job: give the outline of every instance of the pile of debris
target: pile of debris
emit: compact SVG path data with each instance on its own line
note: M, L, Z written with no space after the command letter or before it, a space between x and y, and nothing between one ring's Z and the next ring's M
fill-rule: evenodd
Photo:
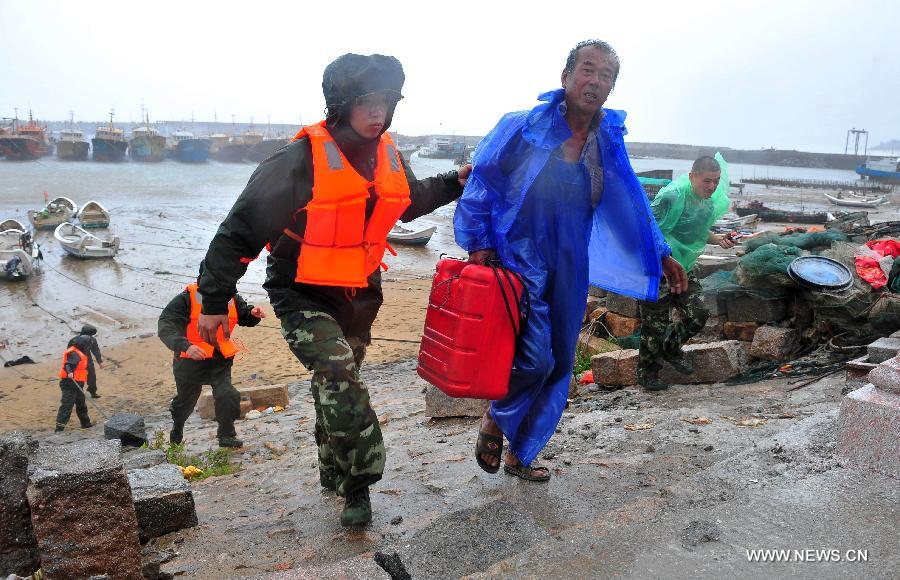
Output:
M796 368L841 364L863 351L868 343L900 330L900 294L892 291L900 279L900 256L890 254L899 247L900 222L870 225L862 212L831 223L825 231L790 230L780 233L770 232L744 243L741 256L726 255L710 246L710 255L701 256L693 271L702 279L704 304L711 314L705 327L684 351L696 370L692 376L681 376L667 365L659 377L671 383L701 383L726 381L741 376L759 379L793 361L801 361ZM594 382L603 387L616 387L635 384L640 327L639 303L633 299L592 288L585 314L585 328L578 343L581 356L591 356ZM790 267L797 257L821 255L846 266L848 281L842 288L812 287L796 277ZM883 277L881 285L869 282ZM872 261L880 271L872 273Z

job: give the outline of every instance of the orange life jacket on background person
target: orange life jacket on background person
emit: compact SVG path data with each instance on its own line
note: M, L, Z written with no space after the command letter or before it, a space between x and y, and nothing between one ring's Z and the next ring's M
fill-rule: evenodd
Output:
M368 181L356 171L344 155L322 121L318 124L304 127L293 139L310 138L314 170L312 200L301 210L307 212L306 229L302 238L295 281L310 284L359 288L368 287L367 279L380 265L387 269L382 260L386 247L393 253L387 242L387 235L400 217L411 203L409 185L396 147L387 133L382 134L378 145L374 181ZM370 217L366 221L366 204L372 188L376 197L375 207ZM292 238L297 235L287 232Z
M82 383L87 381L88 371L88 357L74 346L67 349L63 354L62 363L59 373L59 378L64 379L68 377L65 367L69 353L74 352L78 354L80 358L79 362L73 373L74 380Z
M187 286L185 290L189 292L191 303L191 312L186 331L186 337L192 345L198 346L205 353L208 358L212 356L216 347L225 358L231 358L235 356L239 349L231 339L225 339L221 326L217 331L217 346L210 345L201 338L198 328L199 317L202 312L202 296L198 292L198 285L194 283ZM237 324L238 316L234 299L232 298L228 303L228 321L229 331L232 332ZM181 358L190 358L185 352L181 352Z

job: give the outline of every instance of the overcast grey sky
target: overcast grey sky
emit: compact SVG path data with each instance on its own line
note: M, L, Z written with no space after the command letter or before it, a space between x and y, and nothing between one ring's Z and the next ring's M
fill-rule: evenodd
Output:
M149 0L127 2L0 0L0 116L22 115L29 105L40 118L63 119L73 109L77 119L102 119L113 106L120 121L138 120L142 100L155 118L212 120L229 121L234 113L240 121L310 123L322 118L321 74L326 64L344 52L392 54L402 61L408 80L392 128L406 134L438 133L485 134L504 112L531 107L538 92L557 87L568 49L581 39L598 38L610 42L619 53L623 68L607 106L628 110L629 140L700 144L750 148L771 147L842 152L847 128L868 128L870 145L900 136L900 4L897 0L743 1L510 2L353 0L308 2Z

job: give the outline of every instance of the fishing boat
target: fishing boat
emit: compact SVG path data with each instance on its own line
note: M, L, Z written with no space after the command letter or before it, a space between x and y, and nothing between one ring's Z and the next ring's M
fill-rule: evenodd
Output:
M26 226L19 221L15 219L8 219L0 223L0 232L6 231L12 229L16 229L22 232L28 231L27 230Z
M160 135L157 129L150 124L149 119L149 113L142 110L142 113L144 125L133 129L131 138L128 144L128 151L131 158L136 161L145 162L162 162L165 158L165 153L166 141L164 136Z
M881 182L895 184L900 184L900 158L886 158L882 159L868 159L865 164L856 168L856 173L865 178Z
M438 227L434 226L415 231L406 229L396 224L387 235L387 240L393 243L412 246L422 246L426 245Z
M227 143L221 146L214 158L220 161L232 163L242 162L250 157L251 149L263 140L263 134L255 131L251 125L250 129L239 134L234 133L230 138Z
M50 201L42 210L29 210L27 213L29 221L35 229L52 229L63 223L67 223L77 215L78 211L78 206L70 199L66 197L58 197Z
M739 216L746 216L752 214L756 214L760 221L766 222L789 223L812 224L825 224L828 218L826 212L807 213L802 211L784 210L767 207L761 201L754 200L743 206L734 206L733 211Z
M825 193L824 196L833 204L844 207L865 208L874 208L881 204L885 201L885 196L881 196L873 198L863 197L856 195L852 195L848 197L844 197L840 191L836 196Z
M110 118L108 125L96 128L95 135L92 140L93 156L93 161L110 162L119 162L124 161L128 145L124 133L124 129L117 128L113 125L114 109L109 112Z
M115 256L119 248L120 242L119 237L114 235L103 238L88 232L82 228L70 223L63 223L58 226L54 232L54 237L67 254L83 259L100 258L110 258Z
M247 157L250 161L257 162L262 162L270 156L277 150L289 143L290 139L283 137L274 137L276 138L265 139L250 147Z
M433 136L429 144L419 151L419 156L423 158L438 159L457 159L461 157L466 150L465 140L449 136Z
M26 227L20 221L10 219L0 223L0 275L9 280L22 280L33 272L35 262L39 259L40 251Z
M188 131L181 130L175 131L172 135L173 139L168 150L169 156L180 162L191 163L201 163L208 160L211 143L209 139L195 137L193 133Z
M713 223L713 227L720 228L738 228L745 227L755 222L759 219L757 214L748 214L743 216L739 216L736 214L726 214L721 218Z
M82 131L74 127L74 119L72 113L70 113L70 119L68 127L60 131L57 146L57 157L62 160L83 161L87 160L90 144L85 139Z
M103 205L96 201L91 200L84 205L78 215L79 224L84 228L105 228L109 227L110 221L110 213Z
M20 124L18 118L13 119L13 127L10 133L0 136L0 149L7 159L15 161L22 160L32 160L53 154L53 145L47 134L47 127L34 121L32 113L29 109L29 118L26 124Z

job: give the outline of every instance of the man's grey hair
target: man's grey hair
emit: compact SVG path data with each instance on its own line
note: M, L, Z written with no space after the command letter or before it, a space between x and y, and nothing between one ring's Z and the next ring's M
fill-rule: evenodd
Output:
M589 39L578 43L570 51L568 55L564 71L567 74L571 74L574 70L579 50L585 47L594 47L608 55L615 68L613 80L614 85L620 69L620 61L616 52L609 43L594 39Z

